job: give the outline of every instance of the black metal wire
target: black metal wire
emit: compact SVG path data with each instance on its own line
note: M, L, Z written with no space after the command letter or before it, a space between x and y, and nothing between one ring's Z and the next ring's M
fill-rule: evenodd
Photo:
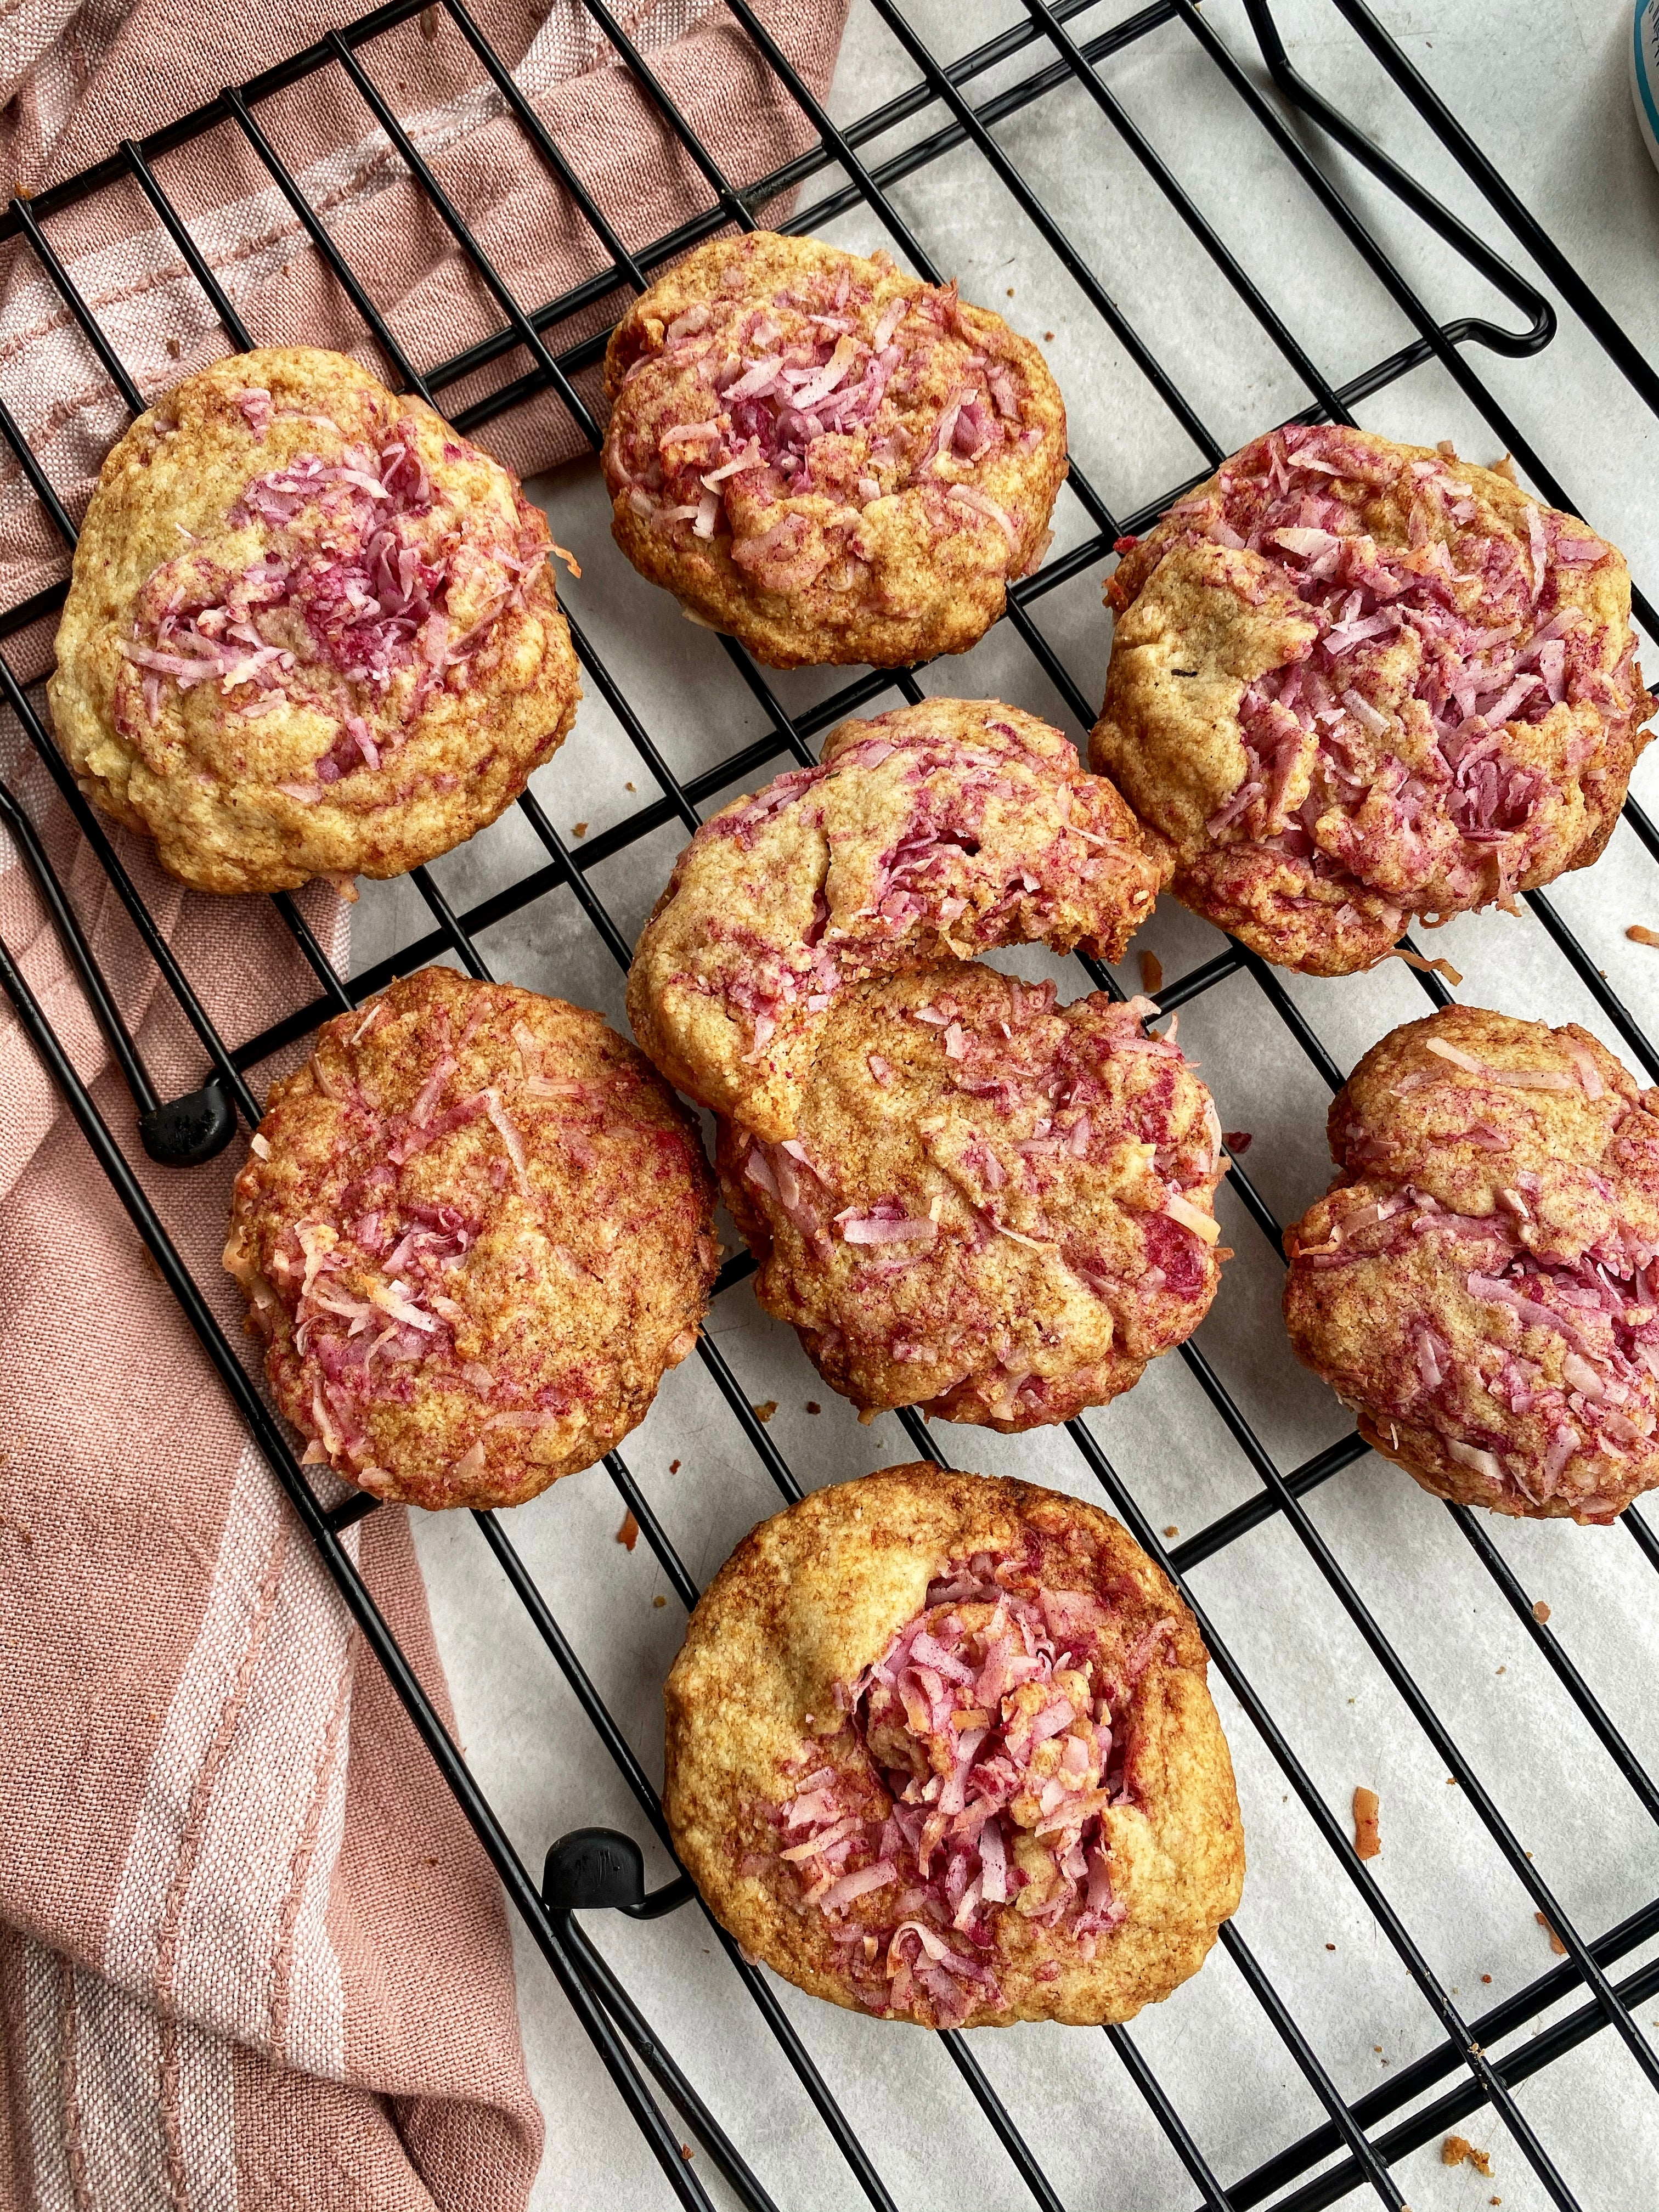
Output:
M198 246L186 225L161 190L140 146L129 139L123 142L121 150L155 213L182 255L236 350L252 350L253 337Z
M519 301L422 158L361 56L422 0L396 0L0 219L34 257L110 380L134 412L144 398L52 245L46 226L60 210L123 180L136 183L233 344L250 331L173 204L155 165L228 124L242 134L405 387L428 398L518 349L529 366L454 418L463 428L551 390L591 446L599 428L571 380L604 347L590 311L753 210L826 171L843 179L788 226L807 232L861 204L921 276L939 273L890 189L961 146L984 161L1207 464L1223 449L994 136L996 125L1060 89L1082 88L1311 396L1297 420L1348 419L1361 399L1436 360L1553 504L1571 504L1466 358L1466 348L1522 358L1547 346L1556 319L1549 301L1292 68L1266 0L1246 0L1268 76L1292 110L1370 173L1528 319L1511 331L1478 316L1437 321L1279 112L1263 97L1192 0L1159 0L1091 37L1069 27L1094 0L1024 0L1025 19L946 64L933 55L891 0L872 1L918 71L917 82L857 122L837 127L747 0L725 0L762 60L817 133L817 143L764 176L730 179L603 0L582 0L661 125L712 194L712 204L644 248L630 250L461 0L441 3L530 145L551 192L575 210L592 236L589 271L556 301ZM1441 2130L1488 2103L1501 2118L1552 2202L1576 2200L1512 2094L1516 2086L1610 2024L1658 2085L1658 2066L1630 2008L1659 1991L1659 1965L1612 1980L1609 1969L1659 1931L1659 1901L1602 1936L1582 1938L1563 1914L1301 1502L1364 1450L1345 1436L1289 1474L1281 1473L1194 1341L1185 1359L1261 1487L1169 1551L1083 1422L1069 1431L1085 1467L1193 1606L1218 1670L1438 2024L1439 2038L1386 2083L1352 2101L1335 2089L1328 2069L1235 1926L1221 1940L1255 2002L1323 2106L1325 2120L1230 2186L1125 2028L1108 2031L1111 2048L1209 2208L1254 2205L1325 2166L1282 2202L1312 2209L1359 2186L1398 2206L1390 2167ZM1283 1518L1565 1944L1567 1956L1512 1999L1467 2023L1206 1614L1186 1577L1273 1518ZM357 1577L340 1535L375 1506L357 1493L326 1510L167 1238L143 1184L1 945L0 982L578 2014L678 2200L709 2203L649 2086L654 2083L750 2212L771 2212L763 2185L666 2051L618 1977L568 1915L550 1913ZM793 715L752 661L726 640L734 666L767 718L767 731L713 768L678 778L624 688L578 623L572 635L584 670L656 787L656 795L576 851L528 793L519 802L544 858L514 883L458 913L425 869L412 872L433 926L394 961L349 979L337 975L296 905L276 901L320 994L233 1050L226 1045L10 670L0 687L244 1119L258 1121L245 1071L426 959L447 956L487 976L477 936L494 923L562 891L622 964L629 942L589 879L595 866L784 759L810 762L812 738L885 695L922 696L911 672L872 672ZM1173 160L1132 115L1100 70L1140 40L1177 24L1417 335L1334 386L1182 184ZM255 111L274 94L330 68L343 70L505 320L445 362L416 365L333 241ZM1333 3L1647 404L1659 412L1659 378L1360 0ZM1447 1510L1510 1613L1522 1622L1571 1705L1650 1819L1659 1821L1659 1788L1516 1577L1483 1522L1461 1508ZM495 1515L477 1525L649 1828L670 1847L660 1803L641 1761ZM1073 464L1072 483L1095 533L1010 591L1009 622L1081 725L1092 705L1036 626L1032 609L1108 555L1120 527L1108 498ZM708 1923L862 2193L873 2206L891 2204L875 2160L842 2111L766 1979ZM1238 977L1333 1090L1343 1075L1279 975L1236 944L1158 994L1165 1012ZM1034 2202L1054 2212L1063 2203L967 2040L946 2034L942 2045ZM1654 1048L1551 902L1531 894L1532 912L1620 1039L1658 1077ZM757 1462L786 1500L802 1493L719 1346L705 1336L699 1353ZM144 1075L112 995L69 908L56 915L95 1013L140 1098ZM697 1590L652 1503L619 1453L606 1468L678 1596L694 1603ZM74 520L10 413L0 435L66 550ZM1246 1215L1276 1251L1281 1229L1236 1159L1232 1183ZM1504 2058L1489 2049L1577 1990L1586 2001ZM894 129L936 108L944 119L884 158L865 156ZM0 636L51 611L63 586L0 612ZM910 1408L900 1417L918 1452L948 1464L937 1433ZM1659 1540L1634 1509L1621 1524L1656 1572ZM1659 830L1633 800L1626 819L1658 861ZM993 92L969 93L988 74L1026 55L1030 64ZM0 813L27 851L39 845L8 793ZM1189 484L1178 485L1121 526L1137 531ZM1407 2118L1382 2126L1437 2082L1462 2078ZM721 1294L752 1271L739 1255L721 1272ZM560 344L555 334L579 314L588 334ZM1097 988L1118 987L1093 963L1082 963ZM1435 1003L1449 996L1437 976L1419 981ZM672 1910L682 1893L659 1892L652 1910Z

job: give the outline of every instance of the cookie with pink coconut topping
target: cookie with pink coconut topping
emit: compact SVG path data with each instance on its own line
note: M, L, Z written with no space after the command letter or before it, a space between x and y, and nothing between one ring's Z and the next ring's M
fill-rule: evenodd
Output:
M161 866L193 888L226 893L295 887L315 875L392 877L447 850L495 819L566 736L580 696L575 661L548 564L549 532L510 474L413 396L395 397L347 356L298 348L264 349L222 361L185 380L137 421L108 455L86 518L60 627L50 696L56 732L84 793L127 827L154 840Z
M866 1411L915 1404L936 1417L1013 1431L1065 1420L1133 1387L1148 1362L1188 1336L1214 1297L1222 1256L1212 1202L1220 1172L1220 1129L1210 1096L1173 1041L1142 1030L1151 1001L1115 1002L1101 993L1057 1008L1053 983L1030 988L987 966L949 962L931 974L882 978L847 988L830 1009L801 1099L797 1136L775 1145L722 1122L716 1158L727 1204L758 1260L756 1293L766 1310L793 1324L826 1382Z
M1291 426L1254 441L1175 507L1142 542L1126 539L1106 596L1117 617L1103 714L1091 742L1092 764L1114 777L1147 828L1170 844L1177 897L1267 957L1309 973L1351 974L1383 956L1406 927L1515 898L1597 858L1615 823L1652 707L1635 662L1629 572L1622 556L1574 517L1544 507L1506 474L1343 426Z
M628 1004L634 1031L658 1067L690 1097L774 1141L792 1136L826 1013L844 985L874 975L921 969L1010 942L1037 940L1115 963L1154 903L1160 869L1111 783L1084 772L1071 742L1036 718L997 702L936 699L832 730L818 767L789 770L756 797L738 799L702 826L682 855L635 950Z
M1115 1520L1091 1505L1024 1483L912 1464L825 1489L763 1524L746 1538L701 1599L668 1680L665 1808L677 1851L715 1916L744 1948L805 1991L853 2009L936 2029L1050 2020L1085 2026L1128 2020L1196 1972L1239 1900L1245 1867L1242 1823L1227 1746L1206 1683L1206 1656L1191 1615L1164 1575Z
M603 454L617 542L643 575L674 592L695 620L733 635L769 665L861 662L886 667L971 647L1003 611L1007 586L1041 560L1067 456L1064 403L1037 349L993 313L902 274L883 252L865 258L817 241L762 233L704 244L646 292L617 325L606 356L606 381L614 405Z
M249 1297L249 1329L267 1345L267 1370L280 1411L309 1439L306 1454L374 1494L431 1508L514 1504L603 1456L642 1419L664 1376L695 1346L719 1256L711 1229L713 1188L695 1124L640 1054L592 1012L508 985L482 983L434 968L398 981L363 1008L325 1024L310 1061L276 1085L236 1185L225 1263Z
M1589 1032L1457 1006L1397 1030L1366 1054L1331 1107L1328 1135L1340 1174L1333 1188L1286 1236L1291 1261L1284 1307L1293 1348L1358 1411L1362 1434L1433 1494L1514 1515L1605 1523L1659 1478L1659 1104Z

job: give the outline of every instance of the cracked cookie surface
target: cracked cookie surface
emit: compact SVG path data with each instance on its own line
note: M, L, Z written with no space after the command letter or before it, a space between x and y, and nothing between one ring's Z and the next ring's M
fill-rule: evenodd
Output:
M1007 943L1037 940L1115 963L1152 908L1160 874L1131 814L1107 779L1087 774L1062 732L1000 702L936 699L833 730L817 767L793 769L708 820L682 854L635 950L628 1005L635 1033L658 1067L690 1096L772 1141L792 1136L826 1015L844 986L880 974L915 970Z

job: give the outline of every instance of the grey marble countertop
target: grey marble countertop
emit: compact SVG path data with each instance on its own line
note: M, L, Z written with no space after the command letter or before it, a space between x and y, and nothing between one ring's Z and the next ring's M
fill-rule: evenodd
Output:
M1310 1496L1315 1522L1581 1932L1598 1935L1659 1893L1659 1837L1449 1517L1394 1468L1366 1457ZM1386 1847L1375 1871L1437 1972L1472 2014L1526 1984L1552 1963L1531 1903L1293 1534L1275 1519L1194 1572L1195 1590L1339 1818L1360 1781L1380 1790ZM1627 0L1382 0L1377 13L1650 358L1659 340L1659 183L1638 134L1626 82ZM1000 142L1229 448L1306 404L1306 393L1081 90L1068 85L999 126ZM1177 22L1106 64L1104 76L1328 377L1338 381L1406 342L1409 327ZM1237 1925L1342 2092L1355 2098L1438 2040L1435 2022L1243 1712L1217 1680L1245 1812L1251 1873ZM665 1862L466 1516L418 1519L417 1539L467 1752L529 1864L568 1827L614 1823L645 1840L654 1880ZM1194 473L1199 458L1003 189L963 150L902 183L895 201L940 265L1045 344L1068 402L1075 451L1119 514ZM831 2212L864 2201L696 1911L590 1929L788 2212ZM945 2055L922 2035L843 2014L773 1984L906 2212L1013 2212L1030 2200ZM763 715L717 647L615 554L598 470L583 465L533 488L585 568L568 599L677 773L692 775L763 731ZM647 1770L660 1776L661 1686L684 1615L646 1546L618 1547L619 1498L597 1469L512 1515L512 1534ZM1176 2212L1196 2193L1116 2055L1091 2031L1025 2027L976 2036L975 2052L1074 2212ZM1470 357L1589 519L1659 588L1658 428L1570 312L1541 358ZM1323 2113L1234 1966L1223 1955L1131 2031L1216 2170L1231 2181ZM1639 1758L1659 1753L1652 1574L1626 1531L1503 1522L1490 1535ZM670 2194L544 1965L520 1931L520 2006L532 2075L549 2123L537 2212L666 2205ZM1247 978L1236 978L1182 1017L1227 1126L1255 1133L1249 1170L1279 1218L1293 1218L1328 1181L1323 1088ZM625 1455L699 1583L779 1499L696 1360L676 1370ZM1519 2104L1585 2206L1659 2203L1659 2109L1629 2053L1606 2031L1523 2087ZM1200 1342L1284 1468L1342 1435L1346 1417L1284 1347L1273 1255L1224 1194L1233 1262ZM1187 1371L1170 1359L1091 1425L1154 1523L1191 1533L1258 1486ZM754 1401L776 1401L770 1431L810 1486L914 1455L894 1419L862 1428L740 1285L716 1304L710 1328ZM1526 259L1326 0L1283 0L1274 11L1297 65L1509 260ZM1468 1002L1588 1025L1620 1048L1535 921L1486 915L1440 933ZM1659 955L1626 940L1628 921L1659 922L1659 875L1624 828L1602 860L1553 896L1640 1022L1659 1021ZM497 974L623 1015L621 972L563 893L501 923L482 940ZM1515 328L1517 313L1352 163L1300 124L1297 133L1441 316L1481 313ZM594 696L536 790L562 831L591 835L639 805L650 778ZM1395 2169L1415 2211L1549 2201L1500 2122L1483 2111L1461 2124L1493 2159L1491 2182L1424 2148ZM1340 1066L1425 1005L1413 977L1396 963L1363 981L1289 981L1291 996ZM1442 370L1428 367L1359 408L1367 427L1494 459L1496 442ZM960 662L927 671L926 688L1002 696L1084 734L1007 623ZM1041 629L1086 696L1098 697L1110 641L1095 567L1039 603ZM865 0L856 0L830 106L848 120L914 82L915 70ZM1089 1493L1088 1474L1064 1437L951 1431L957 1461ZM434 869L454 903L468 906L539 859L527 825L513 813ZM631 940L682 840L673 826L593 870L592 884ZM1021 19L1016 0L918 0L908 19L943 59ZM354 957L367 967L429 926L412 885L365 885ZM1142 938L1173 979L1216 950L1214 933L1167 901ZM1241 0L1208 0L1203 16L1258 85L1265 84ZM824 696L838 676L806 671L778 681L792 708ZM867 248L881 234L861 209L828 234ZM1086 535L1086 518L1065 495L1057 549ZM1089 36L1129 12L1108 0L1074 26ZM1060 967L1024 952L1007 963L1035 975ZM1635 787L1659 799L1652 755Z

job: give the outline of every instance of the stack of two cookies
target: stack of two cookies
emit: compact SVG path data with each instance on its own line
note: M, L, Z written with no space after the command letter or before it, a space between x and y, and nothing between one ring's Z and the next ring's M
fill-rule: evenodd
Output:
M1059 1007L1053 983L1030 986L973 957L1022 941L1118 960L1158 890L1159 868L1112 785L1084 771L1062 733L1000 702L934 700L834 731L817 767L793 770L704 823L684 854L640 940L629 979L629 1020L658 1069L718 1116L721 1190L757 1259L760 1302L794 1326L822 1375L866 1413L913 1404L943 1418L1013 1431L1066 1419L1130 1388L1151 1358L1188 1336L1206 1310L1219 1278L1212 1195L1222 1170L1219 1124L1209 1096L1173 1042L1143 1029L1152 1005L1095 994Z

